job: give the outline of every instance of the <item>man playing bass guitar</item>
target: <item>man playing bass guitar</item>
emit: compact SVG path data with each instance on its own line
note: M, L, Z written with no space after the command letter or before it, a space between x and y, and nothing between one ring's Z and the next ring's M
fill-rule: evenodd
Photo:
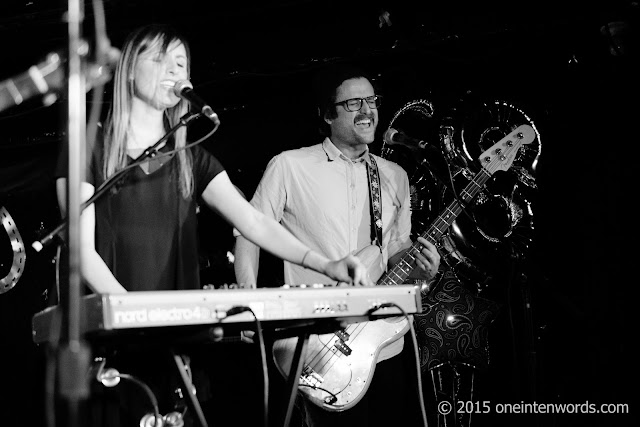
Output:
M335 66L322 72L314 81L324 139L322 143L280 153L271 160L251 201L252 205L281 224L310 248L330 258L340 258L354 253L368 266L371 279L376 282L386 270L401 259L406 263L405 253L412 247L409 181L406 172L397 164L369 153L369 145L374 141L381 96L376 94L371 81L363 71L349 66ZM416 368L415 354L410 345L405 345L404 336L409 328L407 319L402 318L394 323L385 319L353 325L340 333L316 336L316 351L310 339L301 381L306 421L309 426L420 426L424 424ZM406 268L411 279L432 280L438 270L441 257L432 243L420 236L417 248ZM235 270L237 283L256 285L260 249L241 236L237 236ZM336 282L321 274L285 261L284 281L291 285ZM337 340L349 347L349 354L326 353L323 339ZM287 344L273 347L276 364L287 364Z

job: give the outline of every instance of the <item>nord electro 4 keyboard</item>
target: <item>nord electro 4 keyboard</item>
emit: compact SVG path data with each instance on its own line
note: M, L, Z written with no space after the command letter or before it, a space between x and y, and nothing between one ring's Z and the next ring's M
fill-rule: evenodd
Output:
M267 323L270 328L300 326L324 319L333 319L337 321L358 322L377 318L402 315L401 311L395 307L377 308L386 303L394 303L408 314L421 313L420 289L412 285L361 287L338 287L318 285L303 286L274 288L131 292L122 294L94 294L83 297L81 301L81 321L80 330L82 334L151 330L202 325L251 323L255 321L254 315L248 311L230 315L230 310L235 313L239 307L248 307L263 324ZM55 305L35 314L32 320L32 334L35 344L58 339L62 309Z

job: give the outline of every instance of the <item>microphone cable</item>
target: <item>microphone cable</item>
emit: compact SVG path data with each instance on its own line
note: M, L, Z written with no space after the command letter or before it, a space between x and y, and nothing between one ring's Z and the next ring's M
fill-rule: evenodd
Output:
M404 318L407 319L409 326L409 333L410 333L413 345L416 376L416 389L422 418L423 426L427 427L427 418L422 389L422 379L417 339L413 323L413 318L408 315L399 305L393 302L388 302L375 307L367 311L367 315L371 316L375 312L380 309L385 308L394 307L401 311Z
M266 356L266 351L264 339L260 320L258 318L253 310L247 306L235 306L226 311L227 317L239 314L243 312L251 312L254 318L254 322L256 326L256 333L258 337L258 341L261 359L263 378L263 427L269 427L268 418L268 407L269 385L268 370Z
M119 170L105 181L96 191L97 192L102 188L107 186L114 180L119 179L123 173L141 164L160 158L171 156L179 152L190 148L201 143L215 133L219 125L219 123L207 134L199 139L182 147L176 148L163 153L156 152L156 154L148 157L139 162L134 162ZM187 122L191 120L191 119L201 115L201 113L188 113L189 117L184 121Z
M160 413L159 406L156 396L148 385L138 378L130 374L121 373L114 368L111 368L104 370L104 366L107 361L103 359L98 372L96 375L96 379L106 387L114 387L119 384L120 379L128 381L142 389L147 396L153 408L153 413L155 418L153 426L156 427L163 427L163 418Z

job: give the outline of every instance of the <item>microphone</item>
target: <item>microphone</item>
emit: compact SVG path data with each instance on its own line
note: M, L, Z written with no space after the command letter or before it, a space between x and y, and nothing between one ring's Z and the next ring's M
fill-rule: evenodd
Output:
M426 149L428 142L416 139L406 135L406 134L393 128L390 128L384 133L383 138L384 142L390 145L404 145L410 148L416 147L422 149Z
M217 125L219 125L220 121L217 115L208 104L197 95L193 90L193 86L190 81L187 80L177 81L174 87L174 91L175 95L190 102L193 108L198 111Z

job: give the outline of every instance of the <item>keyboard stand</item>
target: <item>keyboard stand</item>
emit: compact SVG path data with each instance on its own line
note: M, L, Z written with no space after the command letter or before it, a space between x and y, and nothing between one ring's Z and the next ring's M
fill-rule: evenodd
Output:
M186 399L187 406L195 415L201 427L208 427L208 425L201 407L196 397L193 392L193 384L188 374L182 358L173 351L171 353L181 378L184 389L184 395L188 396Z
M287 389L289 398L287 404L287 406L283 423L283 427L288 427L290 423L293 409L298 390L299 380L304 362L302 355L306 353L310 332L304 332L299 335L294 353L290 370L287 381Z

